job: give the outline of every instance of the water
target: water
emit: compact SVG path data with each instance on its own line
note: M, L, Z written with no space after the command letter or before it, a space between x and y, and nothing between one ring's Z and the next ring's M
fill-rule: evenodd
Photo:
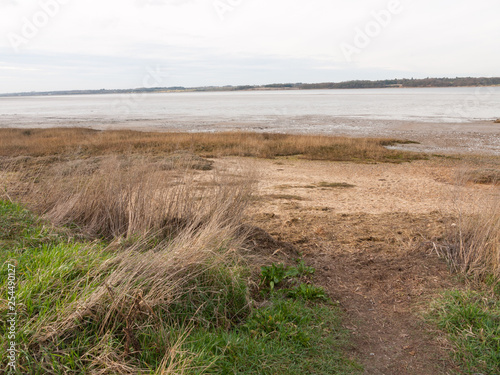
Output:
M0 127L86 127L98 129L125 129L196 132L231 131L235 130L283 133L306 133L371 137L387 137L417 141L421 145L405 145L405 149L439 153L484 153L500 155L500 124L495 124L492 120L500 118L500 87L484 87L480 88L446 88L330 90L258 91L234 92L179 93L91 95L0 98Z
M59 122L56 120L109 122L119 121L154 120L185 123L202 121L215 123L230 121L236 123L275 121L280 118L306 118L311 117L322 118L326 117L358 120L389 120L437 123L464 123L478 121L488 121L500 117L500 87L485 87L481 88L444 88L333 90L269 91L184 93L130 94L29 97L0 98L0 120L10 119L14 125L33 122L41 124Z

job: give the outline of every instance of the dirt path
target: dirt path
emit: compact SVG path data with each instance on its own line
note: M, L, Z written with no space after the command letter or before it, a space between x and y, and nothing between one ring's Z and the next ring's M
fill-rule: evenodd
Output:
M307 262L317 269L316 282L326 288L331 298L339 302L345 313L345 325L352 333L354 338L352 356L364 365L366 374L403 375L407 374L424 375L446 374L454 368L446 351L423 321L421 315L427 301L445 289L458 286L449 274L446 264L433 253L425 237L431 238L444 225L439 214L403 214L399 213L375 214L308 214L302 210L300 220L281 222L279 216L269 217L261 214L254 217L258 223L276 237L289 240L299 248ZM320 229L315 226L319 221L323 224Z
M354 339L352 356L364 365L366 374L403 375L407 374L430 375L451 373L455 368L443 344L421 318L427 302L443 290L460 285L450 276L446 264L433 252L432 240L442 235L448 225L452 224L449 218L453 211L457 195L463 201L472 200L479 194L490 194L490 189L476 185L460 187L453 184L456 168L445 163L425 161L399 165L379 164L375 165L287 160L278 161L238 159L218 160L219 165L258 169L260 182L259 198L254 207L252 221L278 239L292 243L300 250L307 261L317 269L317 282L326 288L333 299L338 301L346 313L345 324L352 331Z

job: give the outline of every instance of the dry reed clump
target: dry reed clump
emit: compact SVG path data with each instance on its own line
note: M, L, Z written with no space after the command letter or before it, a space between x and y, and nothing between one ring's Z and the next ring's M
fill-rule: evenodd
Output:
M71 157L78 156L94 156L114 154L129 154L133 153L166 154L181 150L187 150L204 157L227 156L249 156L267 158L296 155L302 158L309 159L349 161L374 161L397 162L423 159L423 155L396 150L389 150L384 147L398 142L390 139L336 137L330 136L251 133L247 132L195 133L174 133L144 132L123 130L117 131L99 131L87 129L0 129L0 156L32 156L63 155Z
M500 192L497 185L493 185L488 189L481 192L485 194L466 197L463 191L455 195L455 217L445 235L445 239L441 245L435 245L437 250L446 256L454 270L479 281L490 279L500 281ZM458 174L460 180L458 184L459 188L463 188L469 180L470 172L462 172Z
M484 168L472 170L465 172L464 178L468 181L479 184L485 184L500 185L500 170L493 168Z

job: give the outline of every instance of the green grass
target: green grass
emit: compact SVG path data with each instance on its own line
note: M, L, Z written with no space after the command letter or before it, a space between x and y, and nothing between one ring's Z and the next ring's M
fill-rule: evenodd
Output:
M102 280L94 277L85 277L93 269L111 255L101 252L98 244L79 243L62 234L58 234L41 223L29 212L18 205L0 201L0 265L0 289L2 298L6 298L8 288L7 284L8 264L15 265L16 284L15 288L17 321L16 340L19 352L19 373L44 374L44 370L36 365L38 358L33 357L33 350L29 347L33 342L33 335L44 326L54 321L64 308L79 298L82 291L87 288L97 287ZM2 304L0 310L2 317L0 324L0 356L3 361L6 357L7 306ZM74 350L65 361L69 363L78 361L81 352ZM75 342L73 347L77 348L80 343ZM84 336L78 340L87 340Z
M429 318L436 323L438 327L448 334L449 339L454 348L454 356L456 360L467 374L487 374L492 375L500 373L500 293L494 295L490 293L474 291L452 291L445 294L442 298L435 302Z
M314 374L352 374L361 373L361 367L343 355L343 350L348 344L348 334L341 326L339 308L332 305L311 303L304 300L285 299L276 296L271 298L268 306L254 311L244 325L232 330L205 331L201 330L194 331L186 345L187 349L199 354L196 362L192 365L202 366L212 361L213 363L206 372L210 374Z
M18 205L0 200L0 295L2 299L0 307L0 366L4 369L7 362L7 329L8 263L16 266L16 284L15 288L17 321L18 374L83 374L98 370L119 374L126 372L111 369L112 363L133 368L131 373L152 374L180 373L191 374L280 374L286 369L286 374L354 374L361 370L357 364L345 357L344 350L349 346L348 333L341 325L339 308L328 301L322 289L302 282L309 279L315 270L300 261L293 267L271 265L269 269L283 269L287 278L295 280L296 284L293 289L282 289L275 293L263 291L260 309L248 303L248 270L240 266L211 268L192 277L185 286L184 292L168 305L169 310L155 309L153 315L136 310L134 319L115 319L110 326L103 325L98 310L77 320L71 327L45 340L41 338L51 333L58 319L73 311L75 304L103 285L114 268L117 248L112 251L101 242L87 242L75 240L65 231L52 228ZM125 330L130 321L138 351L133 346L127 351ZM160 372L162 363L172 371Z

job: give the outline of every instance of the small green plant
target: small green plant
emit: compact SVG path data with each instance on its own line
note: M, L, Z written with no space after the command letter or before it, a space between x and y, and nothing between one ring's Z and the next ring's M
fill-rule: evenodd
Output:
M316 286L302 283L295 288L291 289L287 292L287 296L293 298L297 299L301 298L307 300L313 300L317 299L326 300L328 299L326 294L323 288Z
M271 292L274 291L275 287L287 279L293 279L301 276L305 276L313 274L316 270L312 267L306 266L302 259L297 259L297 266L286 267L284 264L274 264L274 263L269 266L263 266L261 269L261 283L265 288L269 288Z
M269 266L263 266L261 269L261 284L273 291L275 287L288 277L290 277L290 273L289 273L287 268L282 264L273 264Z
M303 260L299 258L298 260L297 258L297 267L296 267L299 274L299 275L304 276L310 275L314 274L315 270L314 268L306 265Z

